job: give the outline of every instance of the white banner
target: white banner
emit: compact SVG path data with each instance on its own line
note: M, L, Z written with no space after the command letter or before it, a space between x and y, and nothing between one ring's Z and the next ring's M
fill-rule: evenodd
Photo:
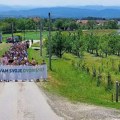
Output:
M30 66L25 66L19 65L21 66L6 65L0 65L0 80L31 80L42 79L46 79L47 77L47 65Z

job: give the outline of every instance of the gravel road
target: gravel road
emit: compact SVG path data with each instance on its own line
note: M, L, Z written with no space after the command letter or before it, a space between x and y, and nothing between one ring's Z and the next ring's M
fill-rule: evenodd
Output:
M38 87L34 82L11 82L7 83L0 83L0 120L62 120L64 119L60 117L53 111L48 103L46 98L44 94Z
M120 110L112 109L113 108L108 108L92 105L87 104L83 103L73 103L71 102L67 99L57 95L53 94L50 93L44 90L45 95L46 94L48 101L48 102L52 108L55 112L64 118L64 120L120 120ZM41 87L40 88L44 85L44 82L41 82L37 85ZM119 102L118 104L120 104Z

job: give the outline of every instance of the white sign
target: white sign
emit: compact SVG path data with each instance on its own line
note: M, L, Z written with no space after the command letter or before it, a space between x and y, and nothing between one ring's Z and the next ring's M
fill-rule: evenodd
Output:
M0 65L0 80L30 80L34 79L32 80L41 79L46 79L47 77L47 65L30 66L22 66L21 64L21 66L5 65Z

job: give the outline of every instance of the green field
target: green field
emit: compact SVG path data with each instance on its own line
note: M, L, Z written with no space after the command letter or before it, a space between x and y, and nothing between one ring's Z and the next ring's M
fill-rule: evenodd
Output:
M24 36L25 38L25 40L31 40L29 39L39 40L40 38L40 33L38 30L37 32L35 31L29 32L31 31L26 31L25 34L25 36L23 32L18 33L14 33L14 35L21 35L24 41ZM3 41L6 41L7 37L11 37L13 35L9 34L3 34ZM43 38L47 38L48 34L48 31L44 31L43 30L42 35ZM54 33L53 31L52 33Z

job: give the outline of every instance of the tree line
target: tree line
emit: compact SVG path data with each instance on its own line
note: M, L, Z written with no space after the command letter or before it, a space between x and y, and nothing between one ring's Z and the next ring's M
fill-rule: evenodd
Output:
M57 18L56 19L52 19L52 28L50 28L54 31L58 30L67 31L71 31L81 29L118 29L119 27L119 26L116 20L107 20L104 24L98 25L95 20L88 20L87 24L85 24L77 23L77 19L73 19ZM43 30L48 30L49 22L47 18L42 19L37 17L35 18L5 18L0 20L0 30L4 33L11 33L11 27L13 23L14 32L18 32L26 30L38 30L40 25L40 22L42 22L43 26Z

